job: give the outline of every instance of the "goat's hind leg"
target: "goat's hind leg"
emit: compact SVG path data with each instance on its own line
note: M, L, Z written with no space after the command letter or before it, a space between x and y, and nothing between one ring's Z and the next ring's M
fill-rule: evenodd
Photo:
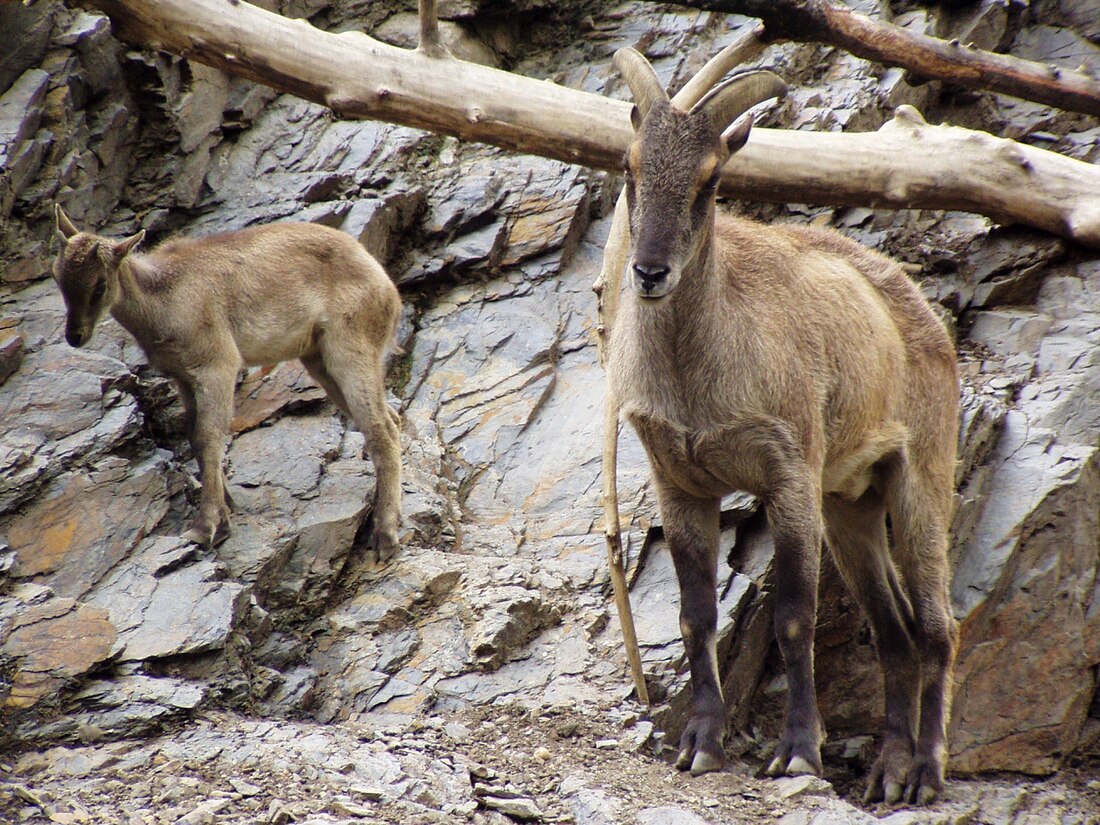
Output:
M693 698L691 716L682 734L676 766L697 775L722 768L725 762L723 746L727 717L717 670L716 634L717 626L717 562L720 500L695 498L673 487L658 483L657 488L664 531L678 578L680 594L680 626L686 654L689 660Z
M912 608L900 585L889 551L886 527L886 506L880 493L871 489L855 502L836 495L825 496L823 509L828 543L834 559L849 589L871 622L876 649L884 677L886 728L881 752L871 770L865 797L866 802L884 800L892 804L901 800L912 763L916 740L920 670L913 634L914 620Z
M953 486L953 462L944 461L938 479L934 470L926 470L900 457L892 467L886 488L888 505L895 542L894 554L913 613L916 650L919 661L919 726L913 761L905 781L907 800L923 805L935 800L943 790L947 751L946 729L950 708L951 675L957 644L957 626L951 611L948 593L948 534Z
M400 435L397 416L385 401L384 354L382 348L355 347L350 335L335 332L326 335L322 356L302 359L308 370L319 382L339 408L355 422L366 438L366 450L374 465L377 480L372 510L373 528L370 549L378 561L388 560L397 550L400 521Z

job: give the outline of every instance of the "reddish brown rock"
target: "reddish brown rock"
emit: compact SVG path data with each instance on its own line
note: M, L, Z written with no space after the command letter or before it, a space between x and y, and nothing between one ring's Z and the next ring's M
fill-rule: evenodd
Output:
M90 590L147 535L166 513L168 496L165 459L157 454L137 467L114 457L103 461L91 472L65 474L57 479L43 496L11 518L6 525L8 543L16 555L13 577L32 578L46 583L61 596L80 597Z
M236 396L234 417L231 424L231 432L238 433L253 429L277 413L300 405L325 400L326 394L311 378L300 362L294 361L254 370L241 383Z
M11 318L0 318L0 385L22 364L24 349L24 339L17 329L17 319Z
M17 668L12 678L11 689L4 703L8 708L28 708L108 659L117 637L117 632L108 620L106 611L78 603L70 598L55 598L25 610L17 617L0 650L3 657L15 660Z

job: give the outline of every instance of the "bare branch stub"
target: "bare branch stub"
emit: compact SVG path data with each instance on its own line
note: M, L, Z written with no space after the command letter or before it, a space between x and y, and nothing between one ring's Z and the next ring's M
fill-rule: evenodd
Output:
M436 4L435 0L419 0L418 8L419 24L419 50L431 57L438 58L452 57L451 53L443 43L440 36Z

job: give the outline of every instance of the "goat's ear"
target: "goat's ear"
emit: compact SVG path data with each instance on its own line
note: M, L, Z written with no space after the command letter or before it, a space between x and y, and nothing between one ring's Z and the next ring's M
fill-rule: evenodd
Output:
M733 155L746 144L754 122L754 118L751 112L741 116L723 132L721 139L729 155Z
M55 204L55 215L58 233L64 243L76 235L79 231L64 212L60 204Z
M115 244L113 250L113 255L116 261L119 262L142 242L145 236L144 228L134 235Z

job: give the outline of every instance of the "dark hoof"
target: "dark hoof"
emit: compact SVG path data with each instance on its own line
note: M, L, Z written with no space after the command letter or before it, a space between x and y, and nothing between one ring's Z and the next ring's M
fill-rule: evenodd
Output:
M771 762L766 770L766 774L771 777L808 775L821 776L823 772L820 750L819 739L811 735L797 734L785 734Z
M871 770L864 799L865 804L883 802L893 805L902 802L921 806L931 804L942 794L944 786L944 760L940 758L919 756L913 759L907 745L901 744L892 747L887 742Z
M942 760L918 757L914 762L907 775L906 780L905 799L908 803L920 806L931 804L942 794L944 787L944 765Z
M688 771L694 776L723 769L726 763L722 742L724 735L724 719L717 719L707 716L697 716L690 720L681 737L679 754L675 764L679 770Z

